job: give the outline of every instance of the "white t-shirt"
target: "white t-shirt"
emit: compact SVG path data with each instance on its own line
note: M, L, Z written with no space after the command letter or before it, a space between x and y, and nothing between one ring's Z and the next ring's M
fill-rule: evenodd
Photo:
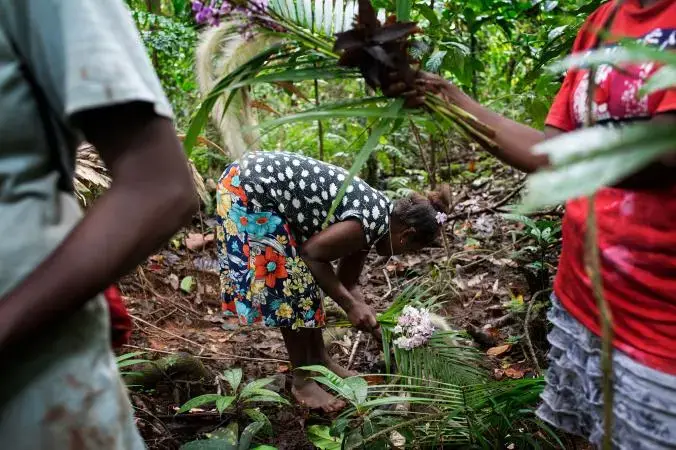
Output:
M149 102L158 115L171 117L171 111L128 11L121 0L0 0L0 236L0 298L23 279L59 245L81 218L80 208L72 195L58 189L59 160L71 170L80 132L71 120L74 114L92 109L135 101ZM0 440L4 449L70 448L76 445L71 439L82 439L87 448L98 448L105 442L107 449L136 449L145 447L134 426L129 404L118 376L111 350L107 308L99 295L66 321L44 330L22 348L6 350L0 357L3 382L0 386ZM34 90L25 75L25 69L31 73L45 96L56 123L57 139L49 137Z

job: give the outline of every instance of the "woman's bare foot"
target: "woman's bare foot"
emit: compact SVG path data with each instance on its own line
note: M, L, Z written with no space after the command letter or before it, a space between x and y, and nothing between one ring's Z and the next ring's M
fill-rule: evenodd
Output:
M346 378L357 375L358 373L354 371L346 369L333 360L329 354L328 351L324 350L321 364L342 378Z
M315 381L308 379L306 373L294 374L292 389L292 393L298 403L311 409L321 409L328 414L342 410L346 406L345 402L333 396L322 389Z

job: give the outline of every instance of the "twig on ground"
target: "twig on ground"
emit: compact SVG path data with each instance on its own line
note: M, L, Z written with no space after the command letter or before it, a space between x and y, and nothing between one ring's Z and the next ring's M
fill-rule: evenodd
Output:
M521 191L525 184L526 183L522 182L510 193L492 205L487 207L481 208L478 210L459 213L454 214L448 217L448 221L464 218L470 217L471 216L488 212L495 212L496 209L504 205Z
M213 353L208 348L194 341L166 330L133 315L129 315L134 319L150 327L175 338L182 340L195 346L204 352ZM263 358L247 357L231 354L219 353L220 357L216 358L214 357L205 359L221 359L226 360L237 359L257 361L288 362L288 361L272 358ZM144 350L170 354L173 352L165 352L153 349L142 349ZM192 355L199 358L203 356L197 355Z
M289 361L280 359L270 358L262 358L242 356L223 353L219 353L220 356L191 355L195 358L207 360L222 361L229 361L235 359L239 359L249 361L266 362L289 363ZM125 344L124 347L149 352L159 353L163 354L172 355L176 353L171 351L150 348L138 346L130 344Z
M386 294L384 294L384 299L388 298L391 294L393 289L392 286L389 276L387 272L386 268L383 268L382 271L384 275L388 286L388 290Z
M356 336L355 341L350 354L347 365L346 369L348 369L349 370L352 364L356 354L357 349L361 340L362 335L362 331L358 331Z
M528 327L533 307L537 301L538 297L544 293L552 291L550 288L536 292L531 299L530 303L528 307L524 321L524 336L526 339L527 344L529 348L530 354L536 369L536 375L540 375L542 372L538 360L530 335Z

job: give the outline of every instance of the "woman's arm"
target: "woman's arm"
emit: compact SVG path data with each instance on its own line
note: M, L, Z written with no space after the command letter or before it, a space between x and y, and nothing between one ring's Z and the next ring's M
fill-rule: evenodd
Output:
M96 203L81 222L54 252L20 284L0 301L0 347L38 332L41 328L70 314L140 262L189 220L198 205L190 172L171 121L155 114L151 104L138 102L83 112L75 117L89 142L96 147L111 173L113 180L112 186Z
M352 291L356 288L368 254L368 250L361 250L341 258L338 265L337 274L339 279L348 290Z
M507 118L490 110L474 100L453 84L436 75L423 74L422 81L430 91L437 93L450 103L454 104L473 115L481 122L493 129L496 133L494 140L498 148L493 154L502 161L520 170L529 173L548 165L548 158L544 155L536 155L531 152L532 147L538 143L562 133L562 131L552 127L546 127L544 132L535 129Z
M353 295L350 290L341 280L332 267L331 262L349 255L360 253L364 246L364 233L362 227L357 221L348 220L331 226L312 237L301 246L300 254L322 290L345 310L351 323L360 330L369 331L378 327L375 314L372 309ZM347 281L355 283L353 274Z

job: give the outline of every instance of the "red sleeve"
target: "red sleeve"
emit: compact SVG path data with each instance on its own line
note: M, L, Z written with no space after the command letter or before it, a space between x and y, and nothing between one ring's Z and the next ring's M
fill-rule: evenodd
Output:
M570 110L571 106L571 102L570 100L574 87L574 70L569 70L564 80L560 89L555 98L545 121L546 125L565 131L573 131L576 127Z
M676 112L676 88L674 89L669 89L664 91L664 95L662 99L659 103L655 111L655 115L656 114L671 112Z
M575 88L576 69L572 68L567 73L561 87L554 100L544 124L566 131L571 131L576 128L571 109L571 97L572 93ZM595 45L598 30L603 24L612 10L613 3L609 2L600 7L588 17L580 29L574 42L571 53L576 53L589 49Z

